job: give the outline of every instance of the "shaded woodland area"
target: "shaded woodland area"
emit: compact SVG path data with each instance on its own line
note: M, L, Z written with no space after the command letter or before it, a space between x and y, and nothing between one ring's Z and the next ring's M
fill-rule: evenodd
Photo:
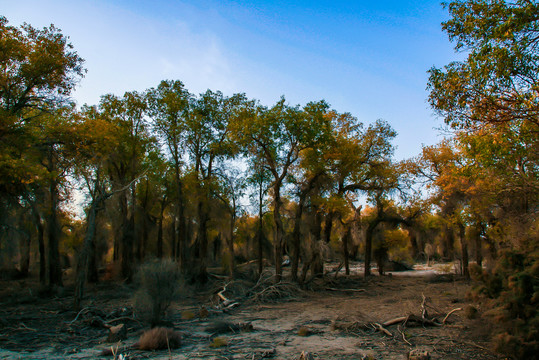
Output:
M226 95L216 90L192 95L180 80L166 80L145 91L103 95L99 104L76 107L68 96L86 72L83 59L76 53L67 36L53 26L39 30L27 25L16 27L0 16L0 264L3 279L38 276L44 293L55 294L63 288L66 271L74 273L73 309L79 311L86 299L84 286L104 279L131 282L139 266L155 259L171 259L187 284L204 284L217 271L233 280L239 264L251 263L259 276L270 263L275 284L286 280L301 286L324 275L324 262L336 260L349 275L351 261L362 261L366 279L375 260L380 273L388 260L404 263L459 260L458 275L475 280L469 294L477 301L490 301L497 310L496 319L504 329L494 334L496 350L522 359L539 352L537 302L539 298L539 4L522 0L514 2L470 0L447 3L450 19L441 25L457 49L467 55L464 61L429 70L429 103L448 126L448 136L438 144L424 147L422 153L412 159L396 161L392 141L397 134L385 120L362 125L352 114L335 110L323 100L291 106L284 98L269 107L243 94ZM82 218L69 206L81 198L85 198ZM284 273L283 264L291 267Z

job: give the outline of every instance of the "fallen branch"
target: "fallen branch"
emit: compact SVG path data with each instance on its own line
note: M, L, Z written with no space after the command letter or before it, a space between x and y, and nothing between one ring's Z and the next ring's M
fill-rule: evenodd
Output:
M142 322L132 317L126 316L122 317L120 317L112 319L106 322L104 325L107 327L114 326L111 324L117 321L125 321L123 320L133 321L138 323L141 324Z
M88 311L88 309L90 308L86 307L82 309L81 309L76 316L71 322L68 322L69 325L70 323L70 325L74 323L84 311Z
M412 315L409 315L407 320L406 320L405 324L411 321L417 322L422 324L424 325L437 326L441 326L443 325L432 320L425 318L421 318L415 315L411 314Z
M457 311L461 311L463 309L461 308L457 308L455 309L454 309L447 313L447 314L442 321L442 324L446 324L446 322L450 315Z
M235 307L239 305L239 303L235 302L234 301L229 299L224 296L224 293L227 289L227 287L229 283L228 283L223 286L223 290L222 290L217 294L218 296L222 301L222 302L221 306L225 308L231 308Z
M405 316L401 317L398 317L387 321L382 324L382 325L386 327L389 326L393 325L398 323L405 322L408 320L409 316Z
M326 290L333 291L351 292L366 292L366 290L364 289L340 289L336 288L326 287Z
M32 328L30 328L23 323L21 321L20 326L23 328L30 331L37 332L37 330Z
M381 325L378 323L372 323L373 327L377 330L384 333L389 336L392 337L393 337L393 334L386 329Z
M432 320L425 318L423 318L413 314L411 314L407 316L399 317L395 318L382 323L383 326L388 326L401 323L407 324L409 322L416 322L424 325L437 326L441 326L443 325Z

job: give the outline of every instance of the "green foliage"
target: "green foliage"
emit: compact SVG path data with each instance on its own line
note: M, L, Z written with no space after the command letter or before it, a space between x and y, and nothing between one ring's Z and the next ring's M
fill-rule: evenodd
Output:
M134 305L141 317L153 326L158 325L163 318L166 311L172 302L179 296L181 288L181 276L177 264L169 260L161 260L148 262L142 265L139 269L135 278L138 284L138 289L134 298Z
M27 24L17 28L9 25L5 17L0 16L0 165L0 189L3 193L20 194L25 185L34 183L40 171L40 158L32 153L43 138L42 131L48 126L39 121L41 116L50 113L67 104L69 94L85 71L82 67L83 60L72 49L67 37L52 25L48 28L36 29Z
M443 28L448 34L450 39L456 42L456 50L466 50L468 54L466 61L450 63L443 70L434 68L430 70L429 88L431 92L429 99L433 107L445 117L447 123L455 127L465 127L478 123L500 123L518 120L528 121L538 126L539 122L536 115L539 108L539 98L535 95L538 89L539 57L538 36L539 4L533 1L519 0L511 3L499 0L458 0L446 4L452 18L443 24Z

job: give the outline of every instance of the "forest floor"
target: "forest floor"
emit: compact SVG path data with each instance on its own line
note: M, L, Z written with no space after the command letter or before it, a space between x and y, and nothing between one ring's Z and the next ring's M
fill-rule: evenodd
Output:
M299 359L304 351L303 359L407 359L411 349L429 353L431 359L502 359L490 349L490 332L493 328L488 317L483 315L486 310L466 299L469 283L449 275L437 275L432 271L408 271L387 276L374 276L366 281L357 275L335 277L331 275L310 282L308 289L298 290L291 284L274 287L263 287L243 279L226 284L227 289L220 294L238 304L227 308L220 303L218 293L223 290L224 280L216 280L201 289L190 288L171 308L166 319L182 337L181 347L169 350L143 351L133 347L148 326L140 322L133 310L134 287L115 282L103 282L88 287L83 309L78 313L72 310L73 295L68 281L65 291L46 297L38 294L38 283L32 280L0 281L0 359L114 359L114 354L101 355L112 348L117 358L134 359ZM120 343L106 343L109 331L102 323L110 325L125 324L127 328L127 339ZM380 327L385 321L414 314L408 321ZM424 322L420 319L435 319L440 324L449 312L458 308L464 309L451 313L443 325ZM476 316L465 316L472 305L478 309ZM429 313L423 318L423 309Z

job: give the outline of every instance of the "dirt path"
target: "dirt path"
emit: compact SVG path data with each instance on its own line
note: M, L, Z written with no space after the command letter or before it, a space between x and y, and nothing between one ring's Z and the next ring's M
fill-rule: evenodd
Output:
M317 359L406 359L409 350L416 349L428 351L432 359L499 359L489 349L488 337L490 328L485 318L467 319L462 311L454 312L445 326L411 326L393 325L385 327L393 336L375 330L374 324L410 314L421 315L424 294L426 298L426 309L431 317L437 313L443 315L456 308L463 308L468 305L465 296L469 284L461 281L433 281L433 277L403 276L373 277L368 283L358 278L343 278L337 282L316 284L318 290L303 292L298 300L272 303L243 303L226 313L212 311L207 318L184 320L181 313L188 309L195 313L200 302L210 305L207 297L191 297L175 305L175 314L168 318L183 336L183 345L180 349L150 352L128 349L119 352L131 359L297 359L303 351L309 351ZM72 298L68 295L41 300L28 292L25 286L12 282L1 284L8 287L0 294L0 359L86 359L97 358L102 351L112 345L104 343L107 333L106 329L94 327L88 320L100 310L103 317L113 313L116 318L122 318L122 310L129 312L131 290L123 285L103 284L91 290L94 301L87 306L87 311L74 321L76 314L70 310ZM128 346L136 342L144 329L143 325L124 316L129 329L129 337L124 343ZM250 324L252 328L231 331L235 324ZM223 342L215 344L215 337L220 337Z

